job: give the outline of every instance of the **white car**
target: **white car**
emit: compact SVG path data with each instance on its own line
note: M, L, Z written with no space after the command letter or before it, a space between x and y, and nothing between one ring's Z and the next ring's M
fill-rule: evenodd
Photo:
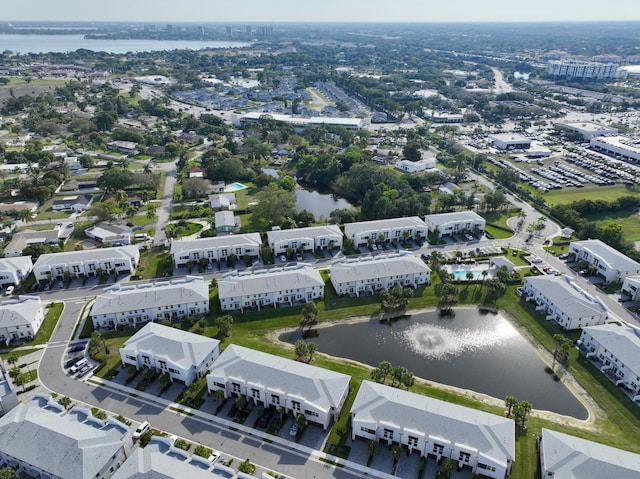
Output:
M213 450L211 454L209 456L207 460L212 464L215 464L219 459L221 454L217 451Z
M287 259L285 255L281 255L280 258L282 262L287 262Z
M150 424L148 421L144 421L144 422L140 424L133 434L133 438L135 439L139 439L142 435L149 431L150 431Z
M293 437L297 435L298 431L298 427L297 423L294 423L291 427L289 431L289 435Z
M8 296L12 294L14 290L14 286L8 286L4 292L5 296Z

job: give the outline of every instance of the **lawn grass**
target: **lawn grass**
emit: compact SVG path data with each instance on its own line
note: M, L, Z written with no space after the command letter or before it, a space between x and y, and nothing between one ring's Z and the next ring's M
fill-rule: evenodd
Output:
M509 238L513 236L513 232L503 230L503 229L492 226L493 225L486 224L485 227L485 231L490 234L493 238L498 239L504 239Z
M57 302L51 304L48 308L43 322L33 341L29 342L29 345L33 345L44 344L48 342L64 308L64 304L61 302Z
M611 222L616 223L621 225L624 232L625 240L630 241L640 241L640 216L637 212L623 211L612 211L607 213L583 215L585 219L592 221L598 224L598 226Z
M560 204L564 204L586 199L598 199L610 202L622 196L632 195L640 193L640 188L633 186L616 185L612 186L606 186L588 185L582 188L563 188L559 190L553 190L542 195L547 205L554 206Z
M11 356L16 356L20 358L39 351L42 350L39 348L30 348L28 349L24 349L11 351L0 354L0 356L5 362Z
M141 252L140 261L135 273L139 279L148 279L173 276L173 265L170 252L161 247L156 247Z

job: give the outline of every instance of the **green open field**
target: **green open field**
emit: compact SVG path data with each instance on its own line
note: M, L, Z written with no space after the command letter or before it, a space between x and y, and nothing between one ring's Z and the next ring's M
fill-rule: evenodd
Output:
M626 211L619 211L615 212L611 212L600 214L585 215L586 218L599 224L600 225L610 222L614 222L620 224L624 232L625 239L628 241L640 241L640 214Z
M553 190L542 195L547 205L552 206L559 204L564 204L586 199L612 201L622 196L640 194L640 188L636 187L628 187L623 185L607 186L588 185L583 188L565 188L558 190Z

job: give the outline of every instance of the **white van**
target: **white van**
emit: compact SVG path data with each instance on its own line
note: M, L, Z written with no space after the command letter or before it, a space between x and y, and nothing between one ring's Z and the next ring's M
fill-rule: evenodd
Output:
M74 374L81 370L83 367L88 365L88 362L86 358L83 358L74 365L69 370L71 374Z

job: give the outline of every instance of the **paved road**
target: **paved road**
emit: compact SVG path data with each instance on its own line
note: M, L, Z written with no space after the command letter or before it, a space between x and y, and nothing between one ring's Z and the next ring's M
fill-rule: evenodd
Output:
M165 228L169 220L171 209L171 202L173 197L173 193L177 177L177 172L176 161L164 163L158 163L157 166L161 169L167 172L167 174L163 191L162 203L156 210L157 217L156 228L153 242L156 245L163 245L166 240Z

